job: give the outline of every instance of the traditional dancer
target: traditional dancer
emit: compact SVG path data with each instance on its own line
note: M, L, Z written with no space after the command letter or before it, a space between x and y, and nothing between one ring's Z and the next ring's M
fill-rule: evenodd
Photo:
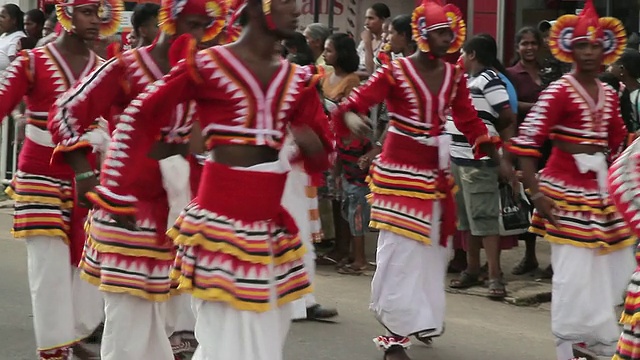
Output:
M151 45L156 38L159 32L158 23L158 19L160 8L158 4L146 2L144 3L139 3L134 9L131 19L132 27L132 31L135 41L129 44L131 49L132 48L147 46Z
M615 91L598 80L597 75L602 65L612 63L618 58L625 46L625 35L623 25L615 18L598 18L593 3L589 0L579 16L569 15L560 17L552 28L550 42L553 53L559 60L574 64L574 71L553 83L543 92L519 129L519 133L506 148L518 157L523 173L523 182L530 192L535 208L530 231L545 237L551 244L553 273L552 306L552 331L556 339L557 360L565 360L574 358L574 346L577 354L593 356L610 356L614 354L619 332L615 319L614 308L634 265L632 254L629 247L635 244L635 238L617 211L608 194L606 181L609 161L617 156L627 135L619 110L619 102ZM545 167L536 178L538 159L541 155L540 149L547 138L553 139L553 150Z
M322 178L323 174L307 174L299 164L291 164L291 170L288 174L282 201L284 208L291 214L297 225L301 242L308 249L303 258L311 285L315 279L316 257L313 234L314 225L310 208L313 204L313 198L308 196L309 186L313 179ZM311 320L324 321L336 317L338 313L337 309L324 307L317 303L314 293L310 292L292 303L292 320ZM289 135L280 153L281 161L288 162L297 157L299 150Z
M140 200L132 194L132 186L142 174L144 161L163 125L158 119L173 111L177 104L195 99L207 146L216 161L206 161L197 197L184 211L169 234L180 247L175 264L174 276L180 280L180 289L191 291L194 297L193 306L196 313L196 335L200 342L193 359L280 360L291 317L289 303L311 291L302 258L304 252L294 221L281 204L288 168L278 160L278 152L289 126L294 135L309 174L322 171L329 166L327 151L331 149L331 142L326 136L328 124L315 87L317 80L304 69L273 57L275 43L294 34L300 13L295 1L249 0L244 11L247 23L240 39L233 44L206 49L190 56L134 100L120 118L105 165L101 183L90 196L104 213L111 213L121 223L130 225ZM162 288L166 294L167 286L164 280Z
M81 256L85 237L83 226L87 210L74 205L74 171L66 164L49 164L55 146L47 129L47 112L57 98L71 86L99 65L101 61L85 44L102 35L109 35L117 30L123 5L121 1L74 0L56 4L57 16L65 31L56 41L41 48L22 52L18 57L3 73L0 89L0 117L4 118L25 97L27 109L26 138L21 152L16 175L6 192L15 200L13 237L25 239L27 244L29 277L36 342L40 359L71 359L73 345L90 335L100 323L103 317L101 294L80 280L76 267ZM75 181L81 181L86 174L76 174ZM86 171L93 176L94 169L89 165Z
M189 150L189 139L195 107L184 101L153 119L160 129L161 135L149 153L142 155L137 165L138 174L125 189L138 199L135 205L137 217L136 224L118 224L111 216L112 205L97 195L90 198L101 208L92 213L89 229L89 236L81 265L82 277L105 292L106 320L101 352L103 360L173 359L167 336L173 333L193 332L195 321L190 305L190 294L175 296L168 307L164 302L169 299L171 287L169 276L175 257L174 245L165 233L191 199L188 162L185 158ZM88 167L87 150L91 148L87 138L93 119L99 116L110 117L117 123L124 108L151 83L161 78L180 57L180 41L173 41L178 36L189 34L199 41L214 38L224 26L226 13L226 0L189 0L185 2L168 0L163 2L160 12L160 36L154 44L125 52L106 63L61 98L56 104L58 108L50 124L50 129L57 144L53 159L54 164L69 163L82 174ZM83 196L97 184L96 176L88 176L78 183L78 193ZM172 344L176 352L189 351L189 342L176 337ZM131 329L143 329L149 336L144 338L130 338ZM118 159L105 162L106 169L118 164ZM117 135L111 140L119 143Z
M378 70L364 86L356 89L334 115L339 119L344 113L345 125L355 130L363 124L352 112L365 115L370 106L386 101L390 119L388 129L382 140L382 154L374 160L371 172L370 187L372 194L371 226L380 229L377 252L377 266L372 285L371 308L379 322L388 330L388 335L373 339L385 352L385 360L409 359L405 349L410 345L409 336L416 335L420 341L429 342L432 337L441 335L444 329L445 297L445 279L448 257L448 245L456 225L452 191L453 183L449 168L449 152L450 136L444 135L445 113L451 110L457 126L473 146L478 157L488 153L496 162L501 162L494 144L497 140L489 137L487 128L479 118L471 103L466 81L461 70L441 59L445 54L456 52L463 43L466 30L460 11L453 5L442 6L436 1L426 0L413 13L412 29L420 51L408 57L395 60ZM501 172L508 176L511 170L506 163L501 163ZM344 124L337 122L338 135L346 131Z
M640 236L640 224L638 215L640 211L640 205L637 200L638 196L638 189L636 185L639 181L640 139L636 139L614 163L610 169L609 184L612 198L616 206L637 236ZM623 331L618 341L616 354L612 360L640 360L640 251L638 247L635 254L637 265L629 283L623 313L619 322L623 325Z

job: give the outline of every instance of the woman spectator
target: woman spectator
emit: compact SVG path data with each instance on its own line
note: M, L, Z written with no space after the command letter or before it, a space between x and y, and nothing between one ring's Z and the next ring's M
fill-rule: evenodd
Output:
M517 62L507 70L510 78L513 82L518 96L518 110L520 123L524 119L537 100L538 96L544 87L540 75L541 70L537 60L540 47L543 40L541 33L533 27L525 27L518 32L516 36L516 42Z
M22 30L24 27L24 14L18 6L14 4L4 4L0 11L0 32L3 32L0 36L0 71L5 70L8 66L15 58L18 51L18 44L21 38L27 37Z
M336 164L337 171L327 176L326 189L320 189L320 195L333 199L333 216L335 228L336 247L319 261L320 264L337 264L339 270L349 264L350 238L354 238L354 254L352 266L342 272L361 272L366 263L364 252L364 230L368 225L368 204L364 201L364 196L368 191L367 187L352 185L356 183L362 185L366 176L366 170L358 168L357 162L369 149L370 143L350 138L348 139L338 139L338 160ZM333 71L327 72L321 83L326 109L330 112L359 85L360 79L356 72L360 63L353 39L343 33L337 33L330 36L325 43L324 59L326 64L333 67ZM346 222L341 213L343 195L347 197L344 203L352 221ZM343 182L340 176L343 172L347 180L342 187ZM362 217L355 220L356 214ZM341 169L341 165L347 167Z
M460 189L456 195L456 202L458 206L458 231L470 231L471 235L468 241L467 268L459 278L451 282L451 288L466 288L480 284L480 247L484 247L488 263L489 281L489 298L501 299L507 295L500 267L499 202L499 173L497 165L489 158L475 159L472 149L466 139L455 126L454 121L447 121L447 132L453 135L451 150L452 171L457 185ZM497 47L494 39L486 35L478 35L469 40L463 47L462 55L464 67L469 75L468 84L474 106L489 131L490 136L500 135L503 141L508 141L514 133L515 115L510 106L508 93L505 85L493 68L502 68L497 59Z
M625 121L626 125L630 133L638 133L640 130L640 84L638 79L640 79L640 54L636 49L627 48L621 56L620 59L610 66L608 71L614 75L623 83L625 88L629 95L631 102L631 118Z
M54 11L46 20L44 24L43 31L43 37L37 42L36 47L40 47L45 45L55 40L57 36L56 31L59 27L56 14Z
M395 17L391 22L389 28L389 38L390 50L392 54L397 57L406 57L414 53L417 49L416 43L413 39L411 25L411 16L406 14Z
M37 43L43 36L43 32L45 21L45 15L41 10L37 9L33 9L26 12L24 16L24 30L27 36L20 39L19 48L22 49L31 49L35 48Z
M290 38L283 41L283 45L287 52L287 59L289 62L297 64L303 66L310 65L315 63L314 59L313 54L309 46L305 37L302 33L296 32L294 36Z
M365 28L361 34L361 41L357 48L357 53L359 57L359 64L358 75L363 79L368 78L375 70L375 59L382 48L384 43L382 38L384 25L386 21L391 15L390 11L387 5L383 3L376 3L366 10L365 17Z
M537 100L539 95L545 86L542 78L540 74L542 70L538 61L540 53L540 47L545 45L542 33L538 30L532 27L526 27L517 32L515 41L517 56L517 62L507 70L510 78L514 84L518 98L518 123L522 122ZM538 270L539 265L536 254L536 235L528 232L519 237L525 242L525 254L523 258L516 267L512 270L512 274L517 275L521 275ZM544 163L550 152L551 143L548 140L542 150L544 155L539 166L540 168L544 167ZM551 270L549 267L543 275L550 277Z

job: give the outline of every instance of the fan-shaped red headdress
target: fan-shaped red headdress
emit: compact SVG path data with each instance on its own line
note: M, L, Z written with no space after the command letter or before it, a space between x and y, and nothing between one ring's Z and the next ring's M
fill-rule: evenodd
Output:
M245 0L228 0L229 5L226 25L225 30L220 39L219 44L226 44L234 42L238 39L242 31L242 27L237 23L239 17L243 10L245 6Z
M606 65L613 63L620 57L626 46L626 33L623 25L618 19L610 17L599 18L594 6L592 0L587 0L584 8L578 16L569 14L561 16L554 24L550 31L549 46L552 53L558 60L568 63L574 63L572 47L575 43L585 41L601 43L604 49L604 58L603 63Z
M160 11L158 22L161 30L169 35L176 35L176 23L178 16L182 14L203 15L210 17L212 20L210 24L207 28L203 37L202 41L208 41L214 38L221 32L224 27L228 10L228 0L163 0Z
M452 4L442 5L438 0L423 0L421 5L414 10L412 18L412 27L413 37L422 52L430 52L428 41L428 33L434 30L448 27L454 32L454 38L447 53L455 53L460 49L464 42L466 35L466 26L459 8Z
M267 28L271 30L275 30L276 28L275 24L273 21L271 11L271 6L272 0L261 0L263 13L265 17ZM230 24L235 24L236 21L245 9L247 4L247 0L228 0L233 3L231 7L235 9L234 13L230 22Z
M115 34L119 28L124 8L124 4L122 0L61 0L56 3L56 15L61 26L67 31L72 31L72 17L74 9L80 7L90 5L96 5L99 7L98 14L101 20L99 32L101 37L105 37Z

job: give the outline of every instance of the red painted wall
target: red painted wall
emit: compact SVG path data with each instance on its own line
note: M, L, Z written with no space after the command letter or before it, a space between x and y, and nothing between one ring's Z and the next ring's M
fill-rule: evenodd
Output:
M497 29L497 0L474 0L473 34L485 33L489 34L495 38Z

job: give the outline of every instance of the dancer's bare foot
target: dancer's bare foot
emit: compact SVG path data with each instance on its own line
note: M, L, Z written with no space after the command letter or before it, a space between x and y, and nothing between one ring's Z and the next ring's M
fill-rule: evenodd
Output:
M411 359L408 355L403 347L398 345L394 345L385 351L384 360L411 360Z

